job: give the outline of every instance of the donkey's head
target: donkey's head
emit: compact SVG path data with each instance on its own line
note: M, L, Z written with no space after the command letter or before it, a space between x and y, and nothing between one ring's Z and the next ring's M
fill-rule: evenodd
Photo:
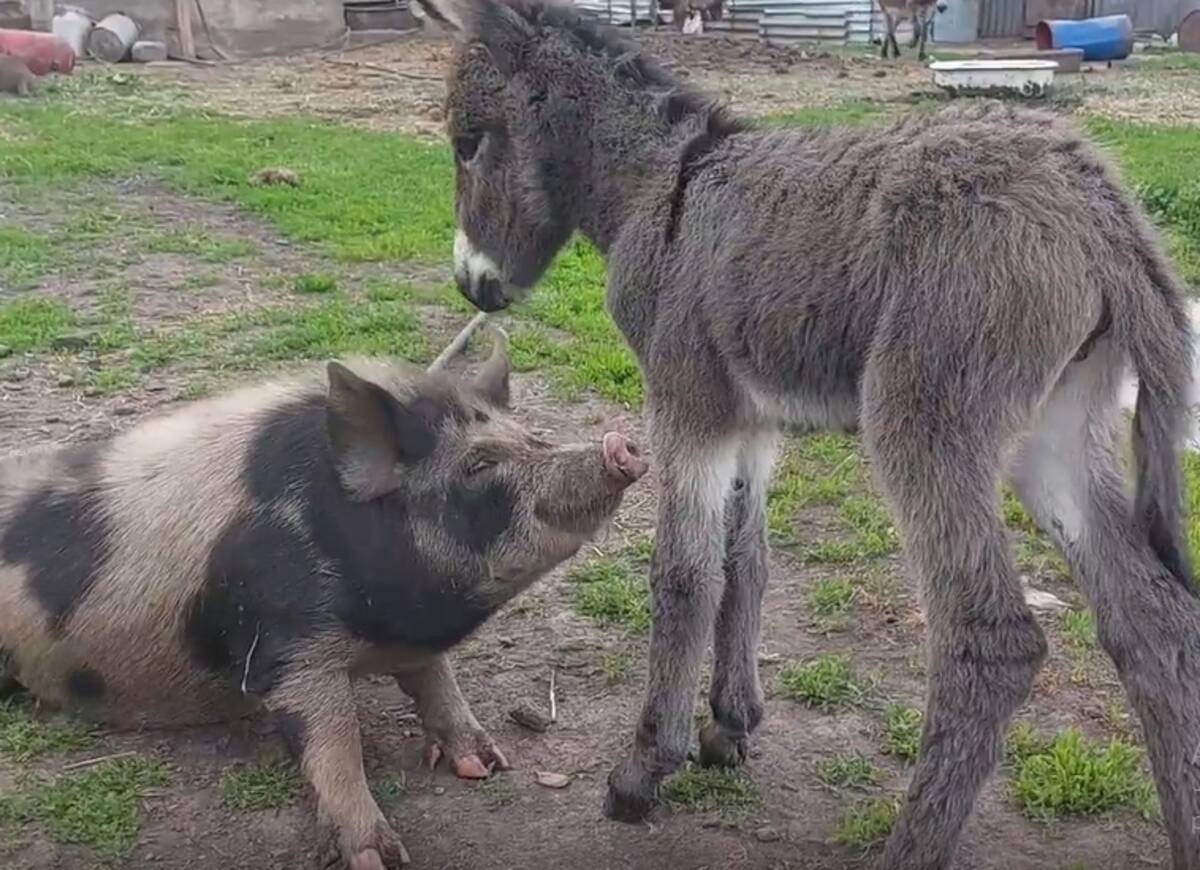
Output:
M620 196L615 191L636 185L605 170L611 165L634 166L643 147L680 119L679 82L639 54L633 45L559 0L417 0L427 17L439 23L458 43L448 81L446 116L456 164L456 215L458 226L454 253L456 280L462 293L479 309L495 312L521 299L543 274L559 250L580 226L595 238L591 223L615 224ZM674 96L672 119L659 106Z

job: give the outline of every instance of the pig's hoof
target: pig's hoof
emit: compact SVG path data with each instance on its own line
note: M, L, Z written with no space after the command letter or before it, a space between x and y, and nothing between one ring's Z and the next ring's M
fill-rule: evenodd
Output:
M658 783L650 779L627 762L623 762L613 770L608 779L608 789L604 810L606 816L611 820L627 823L638 823L646 820L658 804Z
M748 747L748 737L732 735L715 722L710 722L699 732L700 761L701 765L707 767L732 768L740 766L746 761Z
M399 836L385 824L380 824L376 826L373 843L366 847L350 852L346 862L349 870L396 870L410 863L410 858Z
M495 769L503 770L508 769L509 765L504 755L484 731L471 732L467 737L449 736L443 740L434 735L428 739L425 750L425 762L430 769L434 768L443 756L448 757L452 768L457 777L467 779L487 779Z

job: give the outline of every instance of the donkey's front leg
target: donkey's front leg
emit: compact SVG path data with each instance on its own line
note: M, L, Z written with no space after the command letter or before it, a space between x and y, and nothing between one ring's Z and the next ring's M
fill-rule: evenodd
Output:
M651 571L653 622L650 646L648 691L636 732L633 752L611 772L605 810L609 818L631 822L643 820L655 806L660 781L680 766L688 750L696 685L701 661L721 593L725 534L724 525L725 503L734 479L737 462L736 442L699 444L682 432L664 433L655 426L654 454L660 459L660 494L655 549Z
M745 761L749 737L763 717L763 695L759 677L757 656L761 627L761 604L768 577L768 546L766 530L767 488L776 453L777 435L773 431L746 440L739 453L737 481L726 509L725 587L716 621L714 641L714 669L709 698L713 721L700 732L700 760L703 765L733 767Z

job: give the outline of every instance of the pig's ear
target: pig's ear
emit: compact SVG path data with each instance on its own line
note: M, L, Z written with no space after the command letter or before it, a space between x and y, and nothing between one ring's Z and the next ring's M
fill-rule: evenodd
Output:
M477 374L473 383L474 389L497 407L508 407L510 399L510 381L511 365L507 350L508 342L506 333L498 327L492 326L493 350L488 360Z
M415 459L414 451L427 449L433 436L426 421L383 388L360 377L338 362L332 361L327 364L328 383L327 426L335 462L343 484L356 500L368 501L395 490L400 482L398 464Z

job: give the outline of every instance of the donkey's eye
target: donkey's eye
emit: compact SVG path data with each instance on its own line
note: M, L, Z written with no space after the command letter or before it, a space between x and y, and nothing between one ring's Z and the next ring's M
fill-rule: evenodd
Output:
M464 163L467 163L474 159L480 146L482 137L477 135L463 135L455 138L454 143L455 152L459 160Z
M494 457L481 457L472 458L467 465L467 476L475 476L493 468L498 464L498 460Z

